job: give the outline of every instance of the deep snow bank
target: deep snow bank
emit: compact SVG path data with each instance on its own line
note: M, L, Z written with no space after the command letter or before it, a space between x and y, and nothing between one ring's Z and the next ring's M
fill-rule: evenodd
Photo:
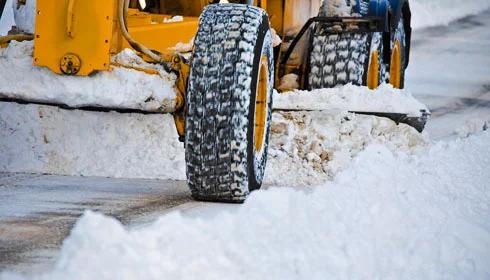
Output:
M24 105L0 102L0 171L39 173L126 178L142 178L185 179L185 170L183 144L178 141L173 118L170 114L152 115L89 112L77 110L65 110L50 106Z
M171 115L149 115L89 112L77 110L65 110L50 106L24 105L0 102L0 171L13 172L24 172L126 178L185 179L184 145L177 141L177 135ZM358 116L346 113L312 112L275 112L273 119L266 184L297 185L317 184L333 177L341 170L349 165L353 158L370 143L383 143L392 150L400 149L408 151L425 144L425 137L406 125L397 125L390 120L368 116Z
M412 12L412 27L416 29L433 26L441 25L445 25L453 21L470 15L474 15L490 8L490 0L473 0L469 1L453 0L410 0L410 4Z
M33 48L33 42L11 42L7 48L0 50L0 97L14 98L41 102L66 104L72 107L97 106L113 108L134 109L149 111L160 111L171 112L175 110L175 102L176 93L173 87L176 77L172 74L166 73L162 66L146 63L131 50L125 50L113 58L114 62L126 65L150 68L158 71L160 75L151 75L131 69L120 67L113 67L111 71L103 71L88 77L74 77L58 75L45 68L33 66L32 56Z
M33 279L356 279L487 279L490 274L490 175L488 171L490 148L490 132L484 132L466 139L439 143L411 155L393 152L381 145L372 145L359 154L351 167L338 175L337 179L307 193L293 189L275 188L253 193L245 204L232 211L218 208L216 214L205 219L189 217L179 212L174 212L162 217L152 225L128 231L114 219L89 212L81 218L64 244L55 268L50 273L31 277ZM14 275L4 274L2 279L8 279Z

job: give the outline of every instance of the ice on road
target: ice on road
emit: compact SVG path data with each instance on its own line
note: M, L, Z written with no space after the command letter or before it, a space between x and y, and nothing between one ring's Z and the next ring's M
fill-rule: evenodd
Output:
M216 208L217 213L208 217L190 217L180 212L174 212L162 217L153 224L138 229L126 230L116 219L89 212L81 218L68 239L64 242L60 258L52 271L31 279L330 279L370 279L385 278L408 279L487 279L490 275L488 260L490 256L490 174L487 169L490 164L490 132L482 132L468 138L439 143L420 150L414 155L392 152L382 145L371 145L355 159L351 167L338 175L335 180L308 192L285 188L274 188L253 193L244 205L232 210ZM1 279L9 279L12 275L4 274Z

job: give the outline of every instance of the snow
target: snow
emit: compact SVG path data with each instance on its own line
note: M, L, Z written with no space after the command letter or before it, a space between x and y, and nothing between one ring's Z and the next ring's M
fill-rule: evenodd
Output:
M481 131L485 131L490 130L490 120L488 120L488 121L477 118L478 119L471 119L466 121L464 126L457 128L455 131L459 137L468 137L471 135Z
M89 77L74 77L58 75L47 69L34 66L32 60L33 42L14 42L10 43L8 47L0 50L0 97L12 98L49 103L65 104L71 107L96 106L111 108L130 109L158 112L171 112L175 111L176 95L174 84L176 78L174 74L168 74L160 65L153 65L145 62L132 51L127 49L113 58L113 61L124 65L134 66L156 70L160 75L149 75L143 72L123 67L112 67L112 70L99 72Z
M0 107L0 171L83 176L94 176L120 178L153 178L185 180L185 166L183 145L178 139L172 115L168 114L155 114L151 115L92 112L73 110L64 110L51 106L23 105L1 102Z
M170 48L168 49L173 50L180 53L191 53L193 49L194 45L194 41L195 37L194 37L187 43L179 42L173 47ZM189 59L190 57L190 55L192 54L188 54Z
M390 84L384 84L375 90L371 90L366 87L360 87L352 85L347 85L343 87L326 89L321 89L310 91L304 91L298 90L291 92L279 93L275 92L274 97L274 108L288 110L319 110L342 111L378 112L404 113L413 116L421 116L421 110L430 111L426 106L415 99L408 90L404 90L394 89Z
M18 29L24 32L34 34L34 28L36 9L36 0L26 0L26 4L24 5L17 6L17 1L12 1L12 4L14 11L15 22Z
M297 74L291 73L292 74L283 75L285 76L281 77L281 81L279 86L278 89L282 91L288 91L296 89L298 89L300 86L298 80L299 82L299 77Z
M416 132L413 128L403 124L397 125L391 120L372 116L356 115L347 112L334 114L325 111L309 112L278 112L273 114L273 121L271 129L271 136L265 181L266 184L282 185L311 186L331 180L341 171L349 167L353 159L368 146L374 144L382 144L392 151L402 151L410 153L429 142L427 135Z
M432 26L445 25L455 20L471 15L477 14L487 9L490 9L490 0L473 0L469 1L453 0L411 0L410 5L412 12L412 28L419 29Z
M326 9L323 11L325 15L330 17L337 16L351 16L351 6L347 5L347 1L343 0L330 0L326 3L328 4L322 8Z
M180 22L184 21L184 20L183 16L177 15L178 16L174 16L171 18L164 18L163 22L166 23L171 23Z
M227 279L388 279L487 279L490 275L488 261L490 254L490 175L488 171L490 148L490 132L482 132L468 138L442 142L422 148L414 153L393 152L383 145L375 144L368 147L357 156L351 167L340 173L333 182L328 182L309 191L274 187L253 193L244 205L229 207L215 204L213 215L195 217L184 212L175 211L163 216L152 224L128 230L114 219L89 211L79 220L69 237L64 241L60 256L54 268L44 274L26 276L30 279ZM0 279L22 279L22 276L4 272Z
M2 103L0 107L0 124L3 128L0 132L0 171L110 177L120 178L185 179L184 146L178 142L172 115L144 115L61 110L56 107ZM420 116L420 109L428 109L412 98L409 92L396 90L386 85L375 91L362 87L349 85L340 88L319 90L311 92L297 91L281 94L275 93L275 109L303 109L324 111L318 112L274 113L268 172L273 175L267 177L266 183L282 184L289 181L307 185L333 178L337 173L347 167L353 157L371 143L386 142L394 149L408 150L425 143L425 138L406 125L398 125L387 119L348 114L347 110L395 112ZM53 74L49 70L32 66L32 42L12 42L7 49L0 49L0 69L4 69L0 79L0 96L67 104L73 107L92 105L110 107L172 112L175 105L174 76L166 73L161 66L146 63L132 51L128 49L113 57L112 62L126 67L115 67L109 72L101 72L89 77L70 77ZM157 71L160 75L149 75L127 67L146 68ZM286 173L297 169L299 175L293 178Z
M28 105L20 105L13 103L0 103L0 171L11 172L45 173L62 175L95 176L119 178L140 178L185 180L184 144L179 143L172 116L168 114L156 115L126 114L65 110L50 106ZM287 184L292 181L305 186L331 179L350 164L351 159L371 143L386 143L392 150L399 149L407 151L426 144L426 136L418 133L412 128L403 124L397 125L391 120L376 117L324 111L322 112L274 112L273 119L266 184Z
M465 125L466 120L475 119L490 122L490 66L490 57L489 53L490 45L490 9L483 13L454 23L448 26L438 27L415 31L412 38L413 42L410 61L406 74L406 86L418 100L428 105L432 114L431 119L426 127L433 139L440 139L453 134L454 130ZM465 4L471 5L472 1L465 1Z
M271 30L272 38L273 38L272 43L273 47L277 47L277 46L281 45L282 41L281 37L277 34L277 31L273 28L271 26Z
M455 101L439 103L435 127L442 127L441 121L461 139L432 143L426 134L420 135L406 125L396 125L391 120L345 113L356 105L363 110L386 109L419 114L420 105L408 91L398 91L386 86L377 91L351 86L334 89L276 95L275 106L297 110L313 107L322 111L274 112L265 191L254 192L243 206L211 204L194 216L187 212L172 212L151 225L129 230L113 219L88 211L64 243L56 268L46 274L26 276L35 279L230 279L350 279L354 278L369 279L489 279L490 235L489 111L487 107L459 109L467 101L459 98L476 99L483 105L488 99L488 64L482 34L488 34L476 28L472 37L457 30L449 37L444 33L431 36L435 42L421 41L410 68L408 88L417 93L454 97ZM178 141L171 116L68 111L46 106L0 103L0 171L14 171L92 176L176 179L185 179L183 147ZM484 8L487 1L412 1L412 10L429 11L432 17L414 18L416 27L443 24L447 14L456 18L468 13L468 8L453 8L456 4ZM0 66L9 67L1 69L0 86L16 87L12 80L22 84L27 75L12 76L9 58L18 59L20 70L36 73L46 70L32 67L27 55L33 48L26 43L14 43L15 47L0 51ZM127 49L113 61L138 67L148 66ZM118 68L104 75L126 77L128 69ZM21 276L4 272L0 279L13 279ZM33 78L41 89L50 85L38 83L40 75ZM419 48L424 44L429 45L429 51ZM463 120L470 115L475 117L470 121ZM440 10L430 10L439 5Z
M14 0L7 0L5 4L4 10L0 19L0 36L2 36L7 35L8 31L10 31L11 27L15 25L15 22L13 8L12 1Z

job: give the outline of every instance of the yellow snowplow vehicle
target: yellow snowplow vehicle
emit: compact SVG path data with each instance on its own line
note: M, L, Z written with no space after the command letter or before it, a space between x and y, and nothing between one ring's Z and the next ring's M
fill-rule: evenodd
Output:
M400 45L394 45L397 53L391 54L390 44L380 44L383 35L390 31L393 24L387 24L386 17L360 12L368 1L360 0L354 5L348 0L248 0L236 1L188 0L36 0L33 64L37 66L46 67L59 75L88 76L98 71L110 71L113 66L126 67L152 75L154 70L124 65L114 65L110 58L126 48L134 49L145 61L162 65L167 71L177 74L176 89L178 93L172 112L180 139L185 143L188 184L194 198L208 201L243 202L250 192L260 188L264 177L272 111L272 100L274 84L283 92L291 88L279 86L283 77L292 74L298 77L299 88L312 89L352 83L373 88L388 79L387 68L392 76L391 83L396 87L402 87L402 75L408 61L400 50ZM421 130L426 122L424 118L413 120L402 114L388 114L373 112L358 112L389 117L399 122L406 122ZM29 35L11 35L0 39L0 43L29 38ZM341 9L341 14L332 14L332 2L342 2ZM177 47L190 42L190 48ZM382 61L391 58L391 66Z

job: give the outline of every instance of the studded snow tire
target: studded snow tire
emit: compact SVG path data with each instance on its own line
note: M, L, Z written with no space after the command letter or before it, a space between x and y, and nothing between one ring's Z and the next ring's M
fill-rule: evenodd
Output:
M367 85L367 73L369 65L371 51L378 49L380 70L380 83L386 79L386 73L382 58L382 36L377 33L372 34L348 33L332 34L332 32L322 24L317 24L313 30L310 40L311 51L309 61L308 85L309 89L330 88L351 83L355 85ZM324 1L319 14L321 16L345 16L345 13L342 3L338 2L339 7L326 5L327 1ZM327 10L327 7L339 10ZM346 5L349 6L349 0L346 0Z
M267 15L262 9L239 4L218 4L207 6L201 16L192 59L187 94L185 151L187 180L193 197L198 200L225 202L243 202L251 191L260 188L264 175L271 118L273 79L274 75L272 39ZM254 145L256 96L261 63L265 58L268 66L265 129L262 147L258 152Z
M351 34L345 33L341 34L329 35L320 24L315 29L311 42L312 50L310 56L310 60L309 85L310 89L325 88L329 88L350 83L357 85L362 85L365 68L368 59L367 44L367 34Z

